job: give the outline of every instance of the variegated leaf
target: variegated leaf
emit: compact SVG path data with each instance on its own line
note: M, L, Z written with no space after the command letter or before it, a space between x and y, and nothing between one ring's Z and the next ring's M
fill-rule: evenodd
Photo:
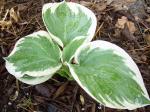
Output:
M63 56L63 61L66 62L70 62L74 55L77 49L83 44L86 37L82 37L75 39L71 41L68 45L65 46L67 47L64 47L62 55L63 55L62 58Z
M111 43L104 41L96 41L86 44L79 48L75 54L74 62L77 64L72 64L66 63L69 67L71 73L74 78L83 89L92 97L97 101L102 104L108 107L120 109L128 109L130 110L138 108L144 106L149 105L150 103L149 97L146 89L145 88L140 72L137 66L133 60L131 58L124 50L117 46Z
M59 3L49 3L44 5L43 8L42 12L43 20L48 31L54 40L62 47L66 46L69 42L70 43L73 39L78 38L81 36L85 36L87 37L85 41L90 41L92 38L94 34L96 27L96 18L93 12L88 9L85 7L79 4L70 2L64 2L66 1Z
M50 73L49 75L41 76L35 77L37 76L33 77L28 75L24 75L23 77L17 77L18 80L25 83L30 85L34 85L42 83L46 81L51 78L53 74Z
M5 58L6 62L6 67L8 71L18 79L28 84L37 84L45 81L49 79L61 66L61 57L62 55L60 50L58 46L53 43L52 40L47 32L43 31L39 31L37 32L24 37L17 41L17 42L13 50L8 57Z

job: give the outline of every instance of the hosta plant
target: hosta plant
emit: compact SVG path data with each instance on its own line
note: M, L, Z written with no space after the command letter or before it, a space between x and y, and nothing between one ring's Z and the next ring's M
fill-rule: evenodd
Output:
M51 3L43 5L42 14L43 20L46 27L47 31L39 31L26 36L18 40L9 56L4 58L6 61L6 66L7 70L19 80L25 83L33 85L42 83L46 81L52 77L56 73L62 76L67 78L76 80L79 85L94 99L101 104L107 107L121 109L128 109L130 110L145 106L150 104L149 97L139 70L137 66L130 56L121 48L109 42L104 41L100 40L91 42L93 36L96 28L96 18L93 12L81 5L76 3L68 2L64 2L58 3Z

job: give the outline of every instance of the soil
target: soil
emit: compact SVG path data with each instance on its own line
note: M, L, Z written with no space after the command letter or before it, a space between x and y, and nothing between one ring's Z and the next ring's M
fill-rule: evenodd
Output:
M0 0L0 20L4 19L3 20L7 23L3 24L0 22L0 78L0 112L150 112L150 105L133 111L125 110L117 110L108 108L103 106L99 104L86 94L79 86L75 81L69 81L66 79L61 77L56 74L53 78L46 82L42 84L34 86L27 85L16 80L13 76L9 74L5 68L5 63L2 57L8 56L17 40L24 36L36 31L41 30L45 30L41 17L41 9L43 4L49 2L59 2L59 0ZM126 50L134 60L137 64L141 72L147 89L150 95L150 2L147 0L145 0L144 10L139 14L135 14L137 10L131 11L135 8L124 10L118 9L109 3L104 2L101 0L86 0L83 2L76 0L71 0L74 2L79 2L93 10L97 17L98 23L97 29L93 40L106 40L110 42L114 43ZM126 24L123 28L119 28L116 26L117 20L125 16L131 23L133 23L131 27ZM136 30L131 29L134 23ZM129 2L134 0L125 0Z

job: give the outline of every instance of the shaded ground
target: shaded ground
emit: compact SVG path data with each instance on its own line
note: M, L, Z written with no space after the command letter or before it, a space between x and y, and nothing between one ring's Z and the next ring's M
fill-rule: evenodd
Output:
M52 2L49 0L9 0L5 1L5 3L1 0L0 3L0 20L4 19L5 23L0 22L1 29L0 32L0 95L0 112L31 112L35 111L42 112L150 112L150 106L136 110L132 111L124 110L115 110L104 107L100 105L93 100L78 86L76 82L67 80L57 75L48 81L42 84L35 86L30 86L17 81L14 77L7 72L4 66L4 61L1 57L7 56L11 51L16 41L20 38L35 31L37 31L41 29L45 30L41 18L41 9L43 4L47 2ZM150 13L150 9L148 8L150 5L150 1L146 0L146 4L145 7L140 6L142 12L137 13L136 10L131 10L135 8L134 5L128 7L132 7L130 11L124 11L120 9L116 9L116 6L112 5L108 3L100 2L92 0L86 0L86 2L80 2L82 4L88 7L93 10L97 17L98 21L97 31L93 40L96 40L100 39L109 41L114 43L118 45L127 51L132 57L139 67L143 77L147 89L150 95L150 15L147 13ZM71 1L79 2L80 1L75 0ZM52 0L53 2L58 0ZM127 1L132 2L132 0ZM126 22L126 24L123 23Z

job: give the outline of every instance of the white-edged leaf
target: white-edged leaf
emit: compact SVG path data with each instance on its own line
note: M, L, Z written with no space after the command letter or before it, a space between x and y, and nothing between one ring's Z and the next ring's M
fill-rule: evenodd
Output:
M58 46L54 44L48 33L44 31L39 31L32 34L26 36L17 41L14 48L8 57L4 58L6 61L6 67L9 73L13 75L17 78L21 80L26 83L28 83L29 82L25 81L27 78L25 80L22 78L26 75L30 77L42 77L40 82L38 83L43 82L42 80L48 80L61 66L61 60L62 54ZM32 78L36 83L37 84L39 79L41 78ZM30 81L32 81L31 79Z
M86 37L79 37L81 38L76 38L70 42L70 43L65 46L62 53L62 57L64 62L70 62L74 55L77 49L83 44Z
M74 78L85 91L93 98L100 103L106 106L111 108L124 109L128 109L130 110L138 108L144 106L149 105L150 103L149 97L139 70L137 66L130 56L122 49L119 47L111 43L105 41L99 40L100 41L96 41L85 44L79 48L75 54L75 56L74 60L77 64L72 64L66 63L69 67L71 73Z
M42 83L46 81L51 78L53 74L51 74L44 76L34 77L27 75L22 76L24 77L17 77L18 80L25 83L30 85L34 85Z
M55 3L49 3L44 5L42 10L42 14L43 20L48 31L54 40L62 47L66 46L69 42L70 43L73 39L78 38L81 36L85 36L87 37L85 41L89 41L92 40L93 37L95 32L97 21L95 16L94 13L87 8L79 4L70 2L67 2L63 1L65 2Z

